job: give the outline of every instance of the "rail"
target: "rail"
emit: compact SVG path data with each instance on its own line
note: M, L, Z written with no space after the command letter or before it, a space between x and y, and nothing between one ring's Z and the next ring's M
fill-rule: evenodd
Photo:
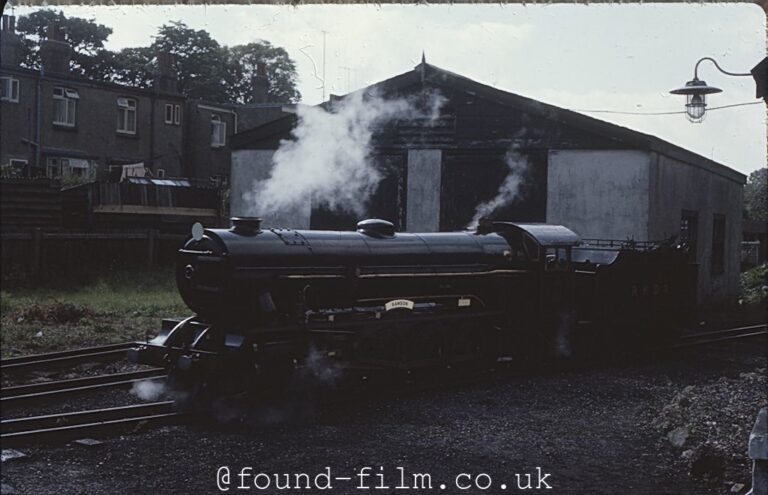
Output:
M48 369L88 362L111 362L118 361L124 358L127 350L133 346L132 342L115 344L50 353L15 357L0 360L0 372L4 373L21 372L32 370Z
M5 420L0 423L0 441L5 448L38 443L46 443L77 438L91 437L135 430L139 427L161 426L171 424L178 424L188 419L188 415L175 411L172 400L154 403L75 412Z

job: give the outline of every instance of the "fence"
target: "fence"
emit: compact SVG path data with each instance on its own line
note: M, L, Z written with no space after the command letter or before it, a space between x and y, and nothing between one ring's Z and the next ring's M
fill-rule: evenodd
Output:
M58 181L47 179L3 179L0 183L0 222L5 230L14 228L16 226L35 227L49 229L56 229L61 227L62 219L62 210L60 185Z
M4 279L19 279L70 276L79 272L118 268L149 268L173 263L175 253L187 236L176 234L161 234L156 229L139 232L84 233L62 232L46 232L41 229L33 229L26 232L0 234L2 245L2 271Z

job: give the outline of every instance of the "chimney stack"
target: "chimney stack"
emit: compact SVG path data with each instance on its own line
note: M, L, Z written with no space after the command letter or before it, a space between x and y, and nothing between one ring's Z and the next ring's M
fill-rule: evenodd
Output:
M257 65L256 72L252 77L252 91L253 91L251 103L269 103L269 93L268 95L269 87L265 64L260 61Z
M169 52L165 51L157 53L158 68L153 85L159 91L169 93L178 93L178 77L174 67L175 60L175 56Z
M2 15L2 29L0 32L0 64L15 67L20 65L22 56L21 45L21 41L19 37L15 32L15 16Z
M54 22L50 22L47 27L47 38L41 42L40 53L42 65L45 72L64 74L69 72L69 64L72 52L70 45L66 42L63 29Z

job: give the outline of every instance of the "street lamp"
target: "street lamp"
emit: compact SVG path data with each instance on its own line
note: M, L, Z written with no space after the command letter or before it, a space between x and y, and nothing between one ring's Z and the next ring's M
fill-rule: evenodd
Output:
M670 91L671 94L675 94L686 95L686 115L689 121L695 123L702 122L704 118L706 109L706 95L722 92L719 88L707 85L705 81L698 79L698 68L700 63L705 60L711 61L719 71L725 74L733 76L751 76L751 73L732 73L724 70L719 66L715 60L709 57L702 57L695 65L693 80L687 82L684 87Z

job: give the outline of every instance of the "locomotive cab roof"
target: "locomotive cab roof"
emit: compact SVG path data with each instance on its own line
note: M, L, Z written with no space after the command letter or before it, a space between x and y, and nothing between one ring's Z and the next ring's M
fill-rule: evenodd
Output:
M492 226L494 231L501 233L526 234L536 242L539 246L544 248L551 247L561 247L576 246L580 244L581 240L576 233L564 226L558 225L539 223L523 223L501 222L493 222Z

